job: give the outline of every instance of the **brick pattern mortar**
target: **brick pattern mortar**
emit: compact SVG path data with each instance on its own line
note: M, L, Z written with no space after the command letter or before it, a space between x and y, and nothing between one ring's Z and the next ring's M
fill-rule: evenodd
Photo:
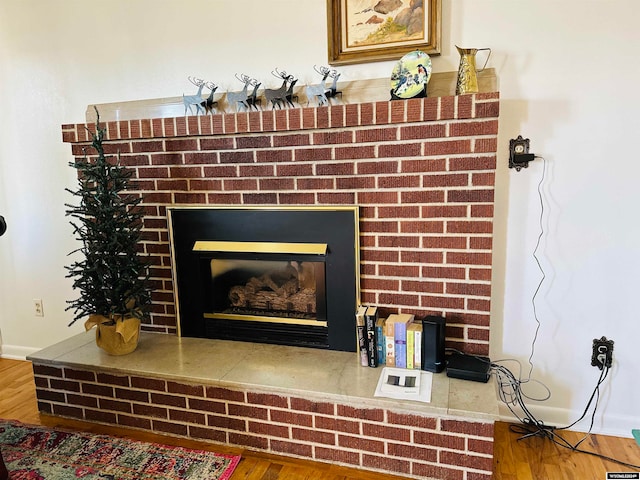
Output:
M364 407L298 397L259 393L249 390L165 380L138 375L89 370L84 368L33 364L39 409L43 413L89 421L220 443L371 470L388 472L411 478L431 478L459 480L490 480L492 471L494 430L493 423L452 418L441 418L385 409Z
M143 329L171 334L177 332L166 210L171 205L355 205L360 206L361 282L361 302L380 306L382 315L399 312L447 316L447 345L472 353L488 354L489 344L493 211L499 105L499 93L494 93L283 110L107 122L106 153L120 154L121 162L135 170L136 194L144 195L145 218L141 250L151 257L154 286L152 319ZM72 144L73 156L82 157L94 124L62 125L63 141Z

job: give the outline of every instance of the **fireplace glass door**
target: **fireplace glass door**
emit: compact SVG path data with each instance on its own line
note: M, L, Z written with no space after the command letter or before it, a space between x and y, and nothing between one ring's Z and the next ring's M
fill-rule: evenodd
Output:
M306 343L322 345L326 342L327 330L326 311L325 264L326 244L285 243L279 242L242 242L196 241L193 249L201 258L202 284L205 290L204 299L205 305L203 316L207 331L215 337L235 339L242 338L288 344L291 336L299 336L301 331L307 331Z
M209 261L209 274L210 290L207 296L209 303L203 317L211 319L230 318L240 321L251 320L269 322L293 323L326 326L326 309L324 295L324 262L310 261L218 259L214 258Z

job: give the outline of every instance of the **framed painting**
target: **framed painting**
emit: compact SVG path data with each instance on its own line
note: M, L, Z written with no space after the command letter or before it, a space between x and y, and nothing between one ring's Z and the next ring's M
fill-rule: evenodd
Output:
M413 50L420 50L430 55L440 54L441 32L441 0L327 0L328 40L329 64L338 65L399 59L405 54Z

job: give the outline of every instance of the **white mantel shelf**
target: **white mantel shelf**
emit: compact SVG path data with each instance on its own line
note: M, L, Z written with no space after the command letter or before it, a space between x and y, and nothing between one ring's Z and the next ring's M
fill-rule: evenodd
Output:
M120 121L137 119L179 117L184 116L184 106L182 96L128 101L88 105L86 112L86 123L91 124L95 123L96 116L95 107L99 110L101 121ZM342 100L333 100L346 104L364 103L389 100L390 82L389 78L372 79L338 82L337 89L342 92ZM439 72L433 74L428 85L428 97L437 97L454 96L457 79L457 72ZM498 90L498 79L494 68L488 68L478 73L478 84L480 93L494 92ZM218 90L214 96L214 100L219 102L221 106L228 113L235 113L235 109L229 107L226 101L226 92ZM293 90L300 100L300 106L306 106L305 86L301 85ZM187 82L184 94L189 95L193 94ZM262 94L263 90L258 90L258 99ZM203 100L208 96L208 92L203 94ZM217 110L217 114L224 113Z

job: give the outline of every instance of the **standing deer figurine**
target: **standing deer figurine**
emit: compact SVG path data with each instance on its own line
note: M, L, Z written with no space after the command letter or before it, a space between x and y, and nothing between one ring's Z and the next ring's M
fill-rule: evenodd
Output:
M333 79L332 84L330 88L325 90L325 96L329 99L335 98L339 95L342 100L342 92L337 90L337 81L341 74L337 72L334 68L328 75Z
M201 106L202 100L202 90L206 82L202 79L196 78L189 76L188 80L199 88L195 95L189 95L187 96L183 94L183 101L185 108L185 117L187 114L187 109L191 115L192 113L192 106L196 106L196 114L199 114L203 109Z
M248 75L242 74L239 76L235 74L236 79L244 83L244 87L242 91L238 92L227 92L227 101L230 107L235 107L236 112L238 112L239 105L244 106L247 110L250 108L247 102L248 94L248 86L251 84L252 80Z
M286 71L279 72L276 67L275 71L270 72L276 77L283 80L282 86L278 89L265 89L264 92L266 103L271 105L274 110L277 104L282 109L282 104L286 103L287 86L287 82L291 80L293 76L286 73Z
M254 108L257 110L261 110L258 108L258 104L261 104L260 99L257 98L257 91L261 83L258 82L257 79L252 79L250 83L254 86L252 93L248 96L248 97L246 101L249 106L250 109Z
M293 78L290 82L290 83L285 96L285 99L288 105L292 106L290 107L295 107L294 101L298 102L298 98L297 95L293 95L293 89L298 80L298 79Z
M312 99L317 99L319 106L328 104L328 100L326 94L327 90L325 84L326 80L330 73L330 69L321 65L318 69L314 64L314 70L322 76L321 84L315 85L309 85L306 87L307 105L311 102Z
M218 108L218 102L213 100L214 94L218 87L219 86L211 82L206 82L205 85L210 89L210 93L207 99L201 102L200 106L204 108L207 114L213 112L214 108Z

